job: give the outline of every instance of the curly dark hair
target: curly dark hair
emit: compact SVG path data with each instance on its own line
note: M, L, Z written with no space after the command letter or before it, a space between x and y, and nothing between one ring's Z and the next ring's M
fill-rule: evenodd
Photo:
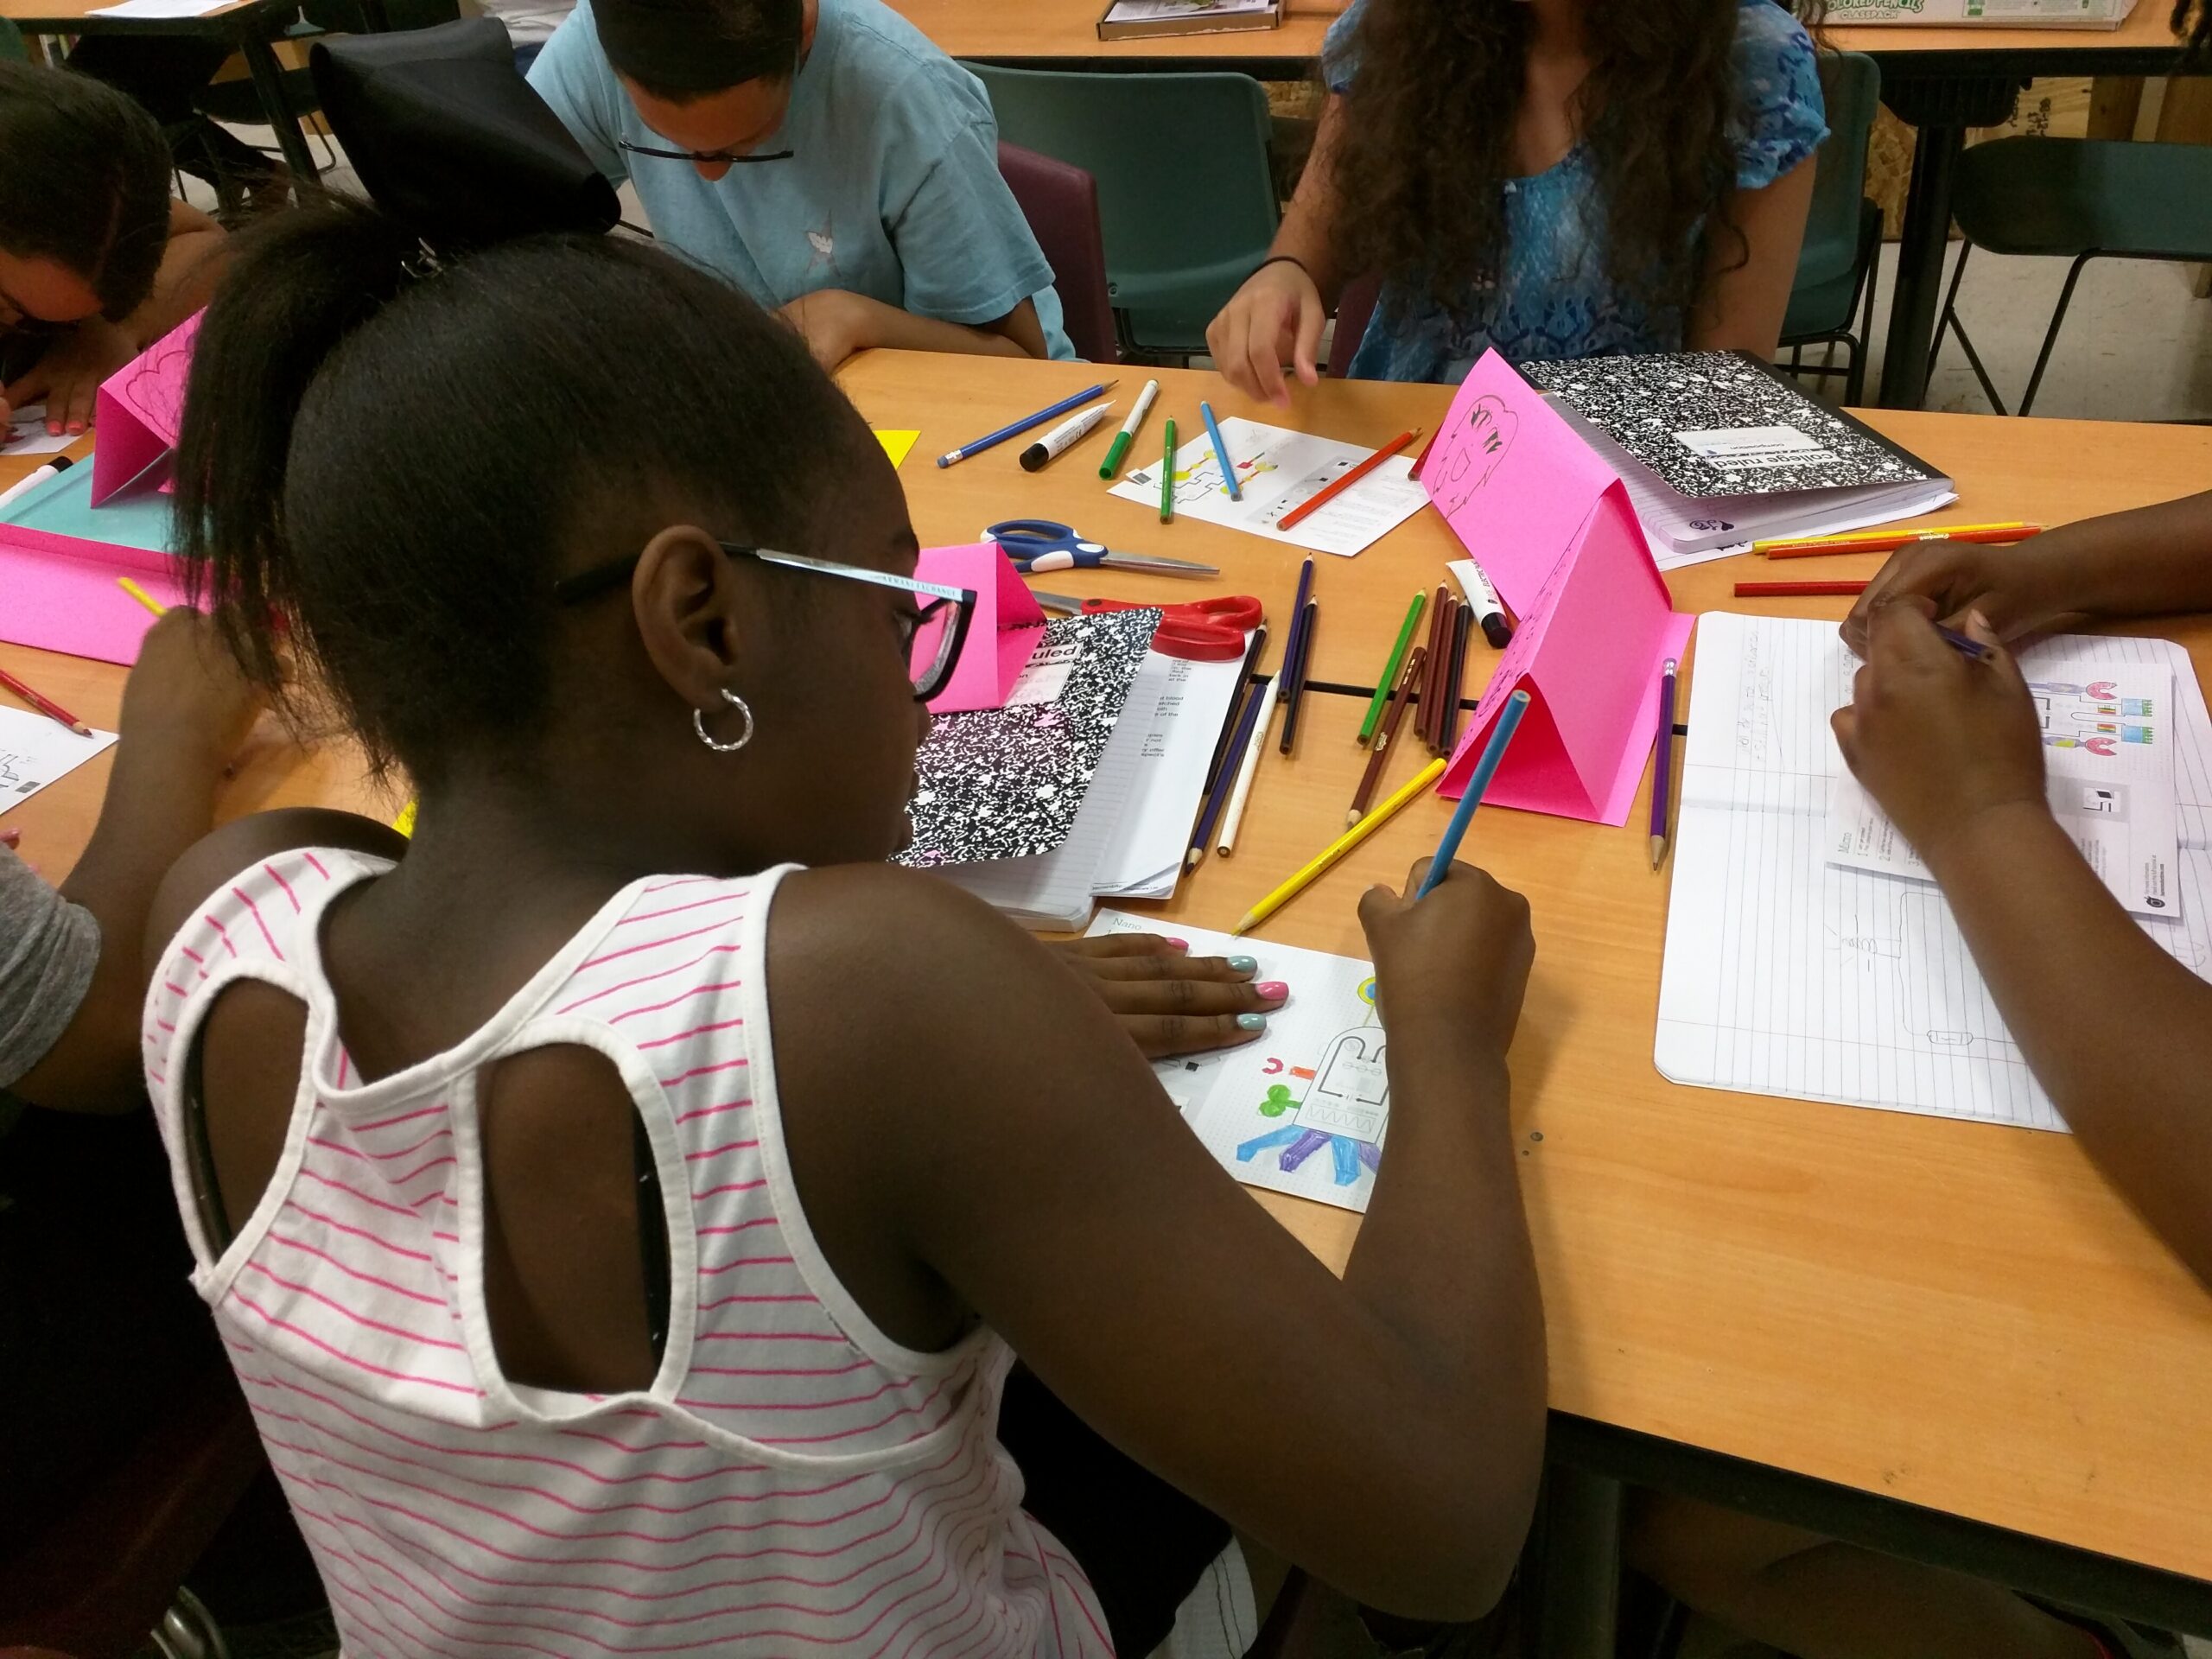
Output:
M1336 263L1345 272L1378 271L1432 299L1459 321L1475 321L1503 264L1507 236L1500 182L1513 172L1509 158L1532 29L1529 6L1518 0L1370 0L1350 48L1357 63L1333 157ZM1716 212L1737 170L1731 128L1736 102L1732 57L1739 0L1585 0L1592 67L1574 100L1576 124L1588 147L1604 203L1606 279L1653 308L1686 305L1694 292L1701 262L1696 228L1742 238Z
M2171 21L2172 31L2185 41L2185 59L2195 60L2212 54L2212 0L2176 0Z

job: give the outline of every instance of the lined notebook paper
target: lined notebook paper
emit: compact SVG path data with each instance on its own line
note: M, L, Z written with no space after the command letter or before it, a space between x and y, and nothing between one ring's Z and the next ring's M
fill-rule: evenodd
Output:
M2050 1129L2065 1128L2009 1036L1939 890L1928 882L1827 865L1824 833L1831 783L1842 767L1827 717L1847 700L1857 663L1830 623L1712 613L1699 625L1655 1054L1658 1070L1674 1082ZM2084 677L2097 664L2158 663L2173 670L2181 916L2138 920L2151 938L2202 976L2212 977L2212 725L2189 654L2171 641L2062 635L2022 653L2031 678Z

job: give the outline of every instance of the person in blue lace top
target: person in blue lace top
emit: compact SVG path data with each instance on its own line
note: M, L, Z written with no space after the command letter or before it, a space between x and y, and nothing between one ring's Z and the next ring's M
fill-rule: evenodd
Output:
M1695 347L1774 351L1795 269L1826 120L1812 41L1791 12L1772 0L1354 0L1328 32L1321 65L1330 91L1312 159L1266 263L1214 320L1208 343L1224 375L1245 391L1287 404L1284 362L1311 385L1323 316L1344 281L1377 271L1386 282L1351 370L1358 378L1456 382L1488 346L1515 361Z

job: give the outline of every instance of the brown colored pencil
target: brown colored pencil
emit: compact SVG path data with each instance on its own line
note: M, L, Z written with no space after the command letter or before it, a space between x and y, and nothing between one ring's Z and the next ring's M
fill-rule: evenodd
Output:
M10 674L0 670L0 685L30 704L39 713L55 721L79 736L90 736L90 729L73 715Z
M1440 748L1443 740L1451 646L1460 603L1455 597L1447 596L1440 622L1438 644L1431 654L1428 665L1429 686L1422 700L1423 736L1432 751Z
M1420 706L1414 729L1426 740L1428 719L1433 709L1432 681L1435 665L1440 657L1449 594L1446 585L1440 584L1431 598L1429 624L1424 652L1425 673L1415 690Z
M1425 675L1427 646L1418 645L1409 654L1398 683L1393 689L1383 721L1372 741L1368 760L1346 818L1347 827L1357 823L1368 810L1384 766L1384 757Z

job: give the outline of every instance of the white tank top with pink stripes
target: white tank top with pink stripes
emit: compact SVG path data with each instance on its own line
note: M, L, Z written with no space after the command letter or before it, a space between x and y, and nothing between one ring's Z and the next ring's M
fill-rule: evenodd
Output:
M367 1084L350 1067L318 951L318 920L333 895L391 867L327 849L276 856L213 896L170 944L146 1006L146 1064L204 1296L213 1309L271 1458L321 1570L348 1656L582 1656L697 1652L1093 1656L1111 1653L1095 1594L1064 1548L1020 1508L1022 1478L994 1433L1010 1350L986 1330L938 1354L906 1351L876 1329L832 1273L807 1225L783 1141L769 1027L763 943L780 869L752 879L650 878L623 889L481 1029L450 1052ZM503 1376L486 1313L477 1077L500 1058L557 1043L600 1052L626 1079L651 1143L666 1211L671 1294L664 1362L651 1389L607 1397L546 1392ZM288 989L308 1009L301 1083L283 1152L265 1195L219 1251L206 1235L194 1190L183 1086L195 1030L222 988L243 978Z

